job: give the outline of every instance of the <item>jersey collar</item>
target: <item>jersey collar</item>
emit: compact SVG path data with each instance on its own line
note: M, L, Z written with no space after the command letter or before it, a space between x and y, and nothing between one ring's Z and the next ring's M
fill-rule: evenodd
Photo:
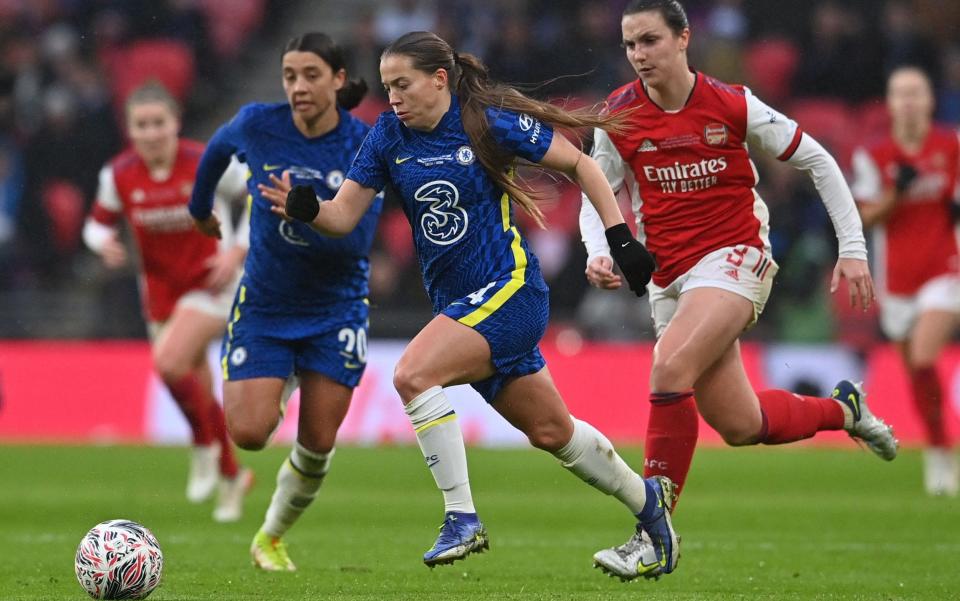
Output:
M667 111L654 101L650 97L645 86L639 77L636 81L636 86L643 95L647 98L650 103L662 112L666 114L675 114L683 110L688 107L699 85L702 76L701 73L692 68L688 69L695 75L694 83L682 107L675 111Z

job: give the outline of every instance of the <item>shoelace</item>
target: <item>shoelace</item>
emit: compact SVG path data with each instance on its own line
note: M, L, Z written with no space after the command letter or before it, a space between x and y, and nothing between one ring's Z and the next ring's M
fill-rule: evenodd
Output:
M629 555L635 551L637 547L641 546L643 543L640 533L635 533L624 543L614 548L614 550L622 559L626 560Z

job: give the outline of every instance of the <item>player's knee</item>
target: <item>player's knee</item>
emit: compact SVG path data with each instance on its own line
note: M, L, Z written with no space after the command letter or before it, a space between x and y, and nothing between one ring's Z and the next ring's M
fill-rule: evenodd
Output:
M408 403L418 395L435 385L437 383L429 381L422 369L401 358L394 369L393 383L404 404Z
M563 423L552 420L539 421L529 428L524 432L527 436L530 444L536 448L553 453L564 447L570 440L573 433L570 420L566 419Z
M755 424L744 422L736 423L726 424L716 428L726 444L733 447L746 446L757 444L759 441L762 424Z
M651 386L653 391L666 391L685 390L693 387L695 377L686 362L679 359L676 355L664 356L657 354L654 358L651 370Z
M153 356L153 360L154 368L162 380L168 384L173 384L177 382L187 375L190 371L190 365L185 361L171 353L159 349L154 351Z
M235 418L228 414L226 417L226 423L230 437L238 447L250 451L255 451L263 449L269 441L273 429L249 420Z

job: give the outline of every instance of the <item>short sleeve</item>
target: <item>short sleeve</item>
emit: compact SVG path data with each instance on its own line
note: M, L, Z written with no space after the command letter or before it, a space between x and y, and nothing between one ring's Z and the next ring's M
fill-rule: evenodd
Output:
M791 158L799 145L803 135L803 131L796 122L772 108L754 96L750 90L744 88L747 106L747 141L752 147L756 146L781 161L785 161Z
M489 106L486 111L491 134L497 144L513 155L538 164L547 152L551 144L554 132L552 127L529 115Z
M367 134L345 178L355 181L363 187L381 191L387 183L388 175L381 152L384 146L383 123L382 117Z
M96 200L92 208L91 217L100 223L107 225L113 225L117 223L123 211L123 205L116 186L114 176L114 171L111 165L106 165L100 171L98 177L98 188L96 194Z
M880 170L870 153L865 148L859 148L854 151L852 158L853 176L853 182L851 186L851 191L855 199L860 202L874 202L879 200L883 186L883 178Z

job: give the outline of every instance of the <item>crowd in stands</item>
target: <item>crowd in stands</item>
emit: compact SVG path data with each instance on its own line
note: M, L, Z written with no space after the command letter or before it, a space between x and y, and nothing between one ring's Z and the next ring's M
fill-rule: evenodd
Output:
M148 73L160 78L187 104L186 120L202 119L222 91L222 66L239 59L245 37L262 29L273 2L266 0L22 0L0 0L0 295L12 289L54 287L68 291L76 282L82 219L92 201L99 167L122 146L117 120L124 95ZM907 63L924 66L937 85L939 121L960 125L960 42L951 33L960 28L960 6L929 0L819 0L809 3L763 0L685 0L693 29L690 64L724 81L748 84L760 98L788 115L831 150L846 171L854 146L885 131L884 78L893 67ZM481 55L495 78L523 85L528 94L591 105L635 77L620 48L619 16L627 0L387 0L360 5L342 42L352 60L352 74L366 78L373 91L355 113L371 122L386 105L376 72L380 50L394 38L409 30L434 30L460 50ZM781 268L764 320L753 336L802 341L830 340L836 323L844 324L844 337L859 346L876 339L875 316L849 316L825 292L837 245L826 213L806 175L758 155L759 192L770 207L772 248ZM566 183L540 177L549 229L523 223L552 289L553 318L599 338L652 338L646 312L630 294L589 290L583 276L585 258L578 232L579 191ZM427 308L404 215L393 205L382 219L373 258L372 291L374 336L405 335L404 327L392 321L390 331L377 331L377 309L387 312L412 306Z

